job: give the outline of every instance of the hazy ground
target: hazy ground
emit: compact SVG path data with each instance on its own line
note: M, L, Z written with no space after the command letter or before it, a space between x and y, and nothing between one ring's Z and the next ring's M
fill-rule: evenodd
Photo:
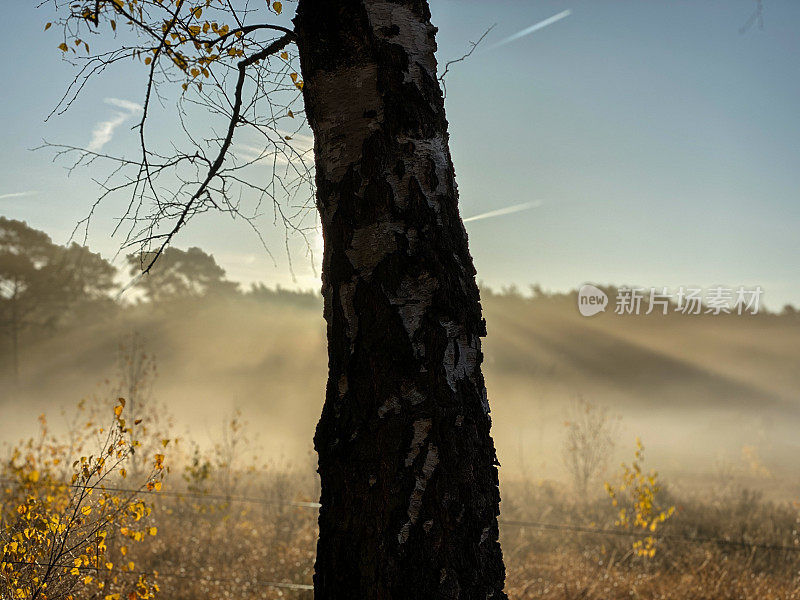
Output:
M493 431L505 480L523 475L534 480L563 478L561 452L569 406L579 395L621 417L616 456L631 457L634 438L640 435L647 447L649 464L683 482L700 481L712 485L735 474L771 496L788 499L800 496L800 470L796 465L800 442L796 433L800 424L800 319L763 314L756 317L625 316L602 314L588 319L579 315L572 299L563 297L531 299L483 293L489 334L485 341L485 371L493 413ZM58 406L73 404L79 397L109 393L105 379L114 380L118 344L136 330L142 334L147 351L157 356L158 376L152 393L175 416L177 434L189 430L200 441L218 436L220 418L239 407L270 457L307 457L323 396L326 373L325 333L319 298L308 297L285 301L209 300L158 307L132 306L119 316L65 330L23 350L21 386L15 392L7 380L0 388L0 439L10 441L35 430L35 416L46 411L54 422Z

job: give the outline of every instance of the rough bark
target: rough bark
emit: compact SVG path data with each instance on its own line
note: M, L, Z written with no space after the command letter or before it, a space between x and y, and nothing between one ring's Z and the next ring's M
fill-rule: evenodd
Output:
M435 32L426 1L300 0L296 20L307 114L315 136L317 199L325 241L322 286L328 332L329 377L323 411L315 436L322 487L319 538L314 582L316 599L352 599L503 598L504 568L498 538L499 495L496 454L490 434L489 407L481 369L481 339L485 332L474 268L457 204L457 194L441 91L436 77Z

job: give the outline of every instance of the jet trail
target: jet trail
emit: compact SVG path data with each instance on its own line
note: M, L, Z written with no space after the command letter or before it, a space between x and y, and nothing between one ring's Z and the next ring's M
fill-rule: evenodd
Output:
M572 11L568 9L539 22L508 37L492 46L491 49L505 45L551 25L571 15Z
M511 214L534 208L540 207L542 204L541 200L535 202L531 202L513 205L503 208L483 213L463 219L463 223L490 218Z
M34 195L38 192L35 191L24 191L20 192L0 194L0 200L29 196Z

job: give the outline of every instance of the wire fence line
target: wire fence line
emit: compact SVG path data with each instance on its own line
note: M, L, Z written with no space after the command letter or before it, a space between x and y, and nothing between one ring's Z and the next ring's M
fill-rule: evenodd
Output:
M658 540L666 540L692 544L713 544L751 549L794 552L800 552L800 545L793 546L775 543L741 540L710 536L694 536L664 533L655 534L644 531L625 530L525 520L514 520L498 519L500 527L510 527L569 532L622 537L652 537ZM279 501L256 497L160 490L162 491L129 488L88 486L58 482L41 482L36 485L66 486L81 489L89 488L136 494L151 494L181 499L188 498L205 501L241 502L271 506L284 506L319 509L322 505L318 502L296 501ZM22 486L21 482L0 478L0 483Z
M321 508L320 503L304 501L281 501L255 497L195 492L187 492L163 490L149 490L143 487L138 489L97 485L85 485L62 482L37 482L33 485L44 486L65 487L76 489L92 489L101 491L153 495L161 497L173 497L179 499L190 498L205 501L212 501L246 503L279 506L290 506L304 508ZM0 478L0 485L15 485L21 487L25 485L18 481Z
M109 569L104 569L97 567L86 566L76 567L70 564L61 564L51 565L34 561L4 560L0 559L0 562L4 562L17 565L31 565L45 567L72 569L77 569L84 572L101 573L110 573L116 575L131 575L158 578L164 577L169 578L198 580L217 583L235 583L239 584L247 582L251 584L266 587L299 590L314 590L313 585L290 582L278 582L253 579L246 577L217 577L205 575L202 571L195 571L179 573L175 572L131 570Z
M314 502L290 501L273 501L263 498L252 497L163 490L149 490L143 487L138 489L97 485L86 485L62 482L49 482L41 481L33 484L40 487L63 487L75 489L92 489L102 491L135 494L152 494L160 497L165 496L180 499L189 498L204 501L216 501L249 503L273 506L287 506L305 508L319 508L321 504ZM313 585L286 581L268 581L244 577L232 578L210 576L199 570L184 572L126 570L114 569L110 570L87 566L76 567L72 564L51 565L56 568L78 569L87 572L101 572L127 576L134 575L160 578L189 579L217 583L248 583L259 586L300 591L313 591ZM47 567L47 564L33 561L6 560L0 556L0 561L18 565L31 565ZM25 484L15 480L0 478L0 485L23 487Z
M572 532L612 536L645 538L652 537L657 540L664 540L675 541L683 543L708 544L712 543L724 546L732 546L751 549L751 548L776 551L800 552L800 546L792 546L754 541L738 540L709 536L693 536L664 533L657 534L641 531L589 527L567 524L559 524L533 521L505 520L498 521L501 526Z

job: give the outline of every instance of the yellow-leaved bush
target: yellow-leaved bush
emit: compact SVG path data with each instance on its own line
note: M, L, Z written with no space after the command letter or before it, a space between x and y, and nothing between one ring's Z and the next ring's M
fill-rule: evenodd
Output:
M45 600L91 598L142 600L153 598L158 591L157 574L137 571L128 549L156 535L157 529L152 524L151 507L146 500L147 494L159 491L166 470L164 454L156 454L145 473L137 469L138 482L127 478L126 467L139 444L132 437L133 429L125 420L125 400L120 398L109 412L109 425L99 427L91 420L69 433L65 442L51 433L44 416L40 416L40 430L37 436L17 445L0 468L0 598Z
M616 526L642 534L643 536L633 542L632 549L637 556L651 558L656 555L657 539L655 535L660 526L675 514L675 506L662 507L659 502L659 494L662 490L656 471L645 472L643 468L644 458L644 445L638 436L636 442L635 458L630 465L623 463L618 485L605 482L605 488L613 506L618 509Z

